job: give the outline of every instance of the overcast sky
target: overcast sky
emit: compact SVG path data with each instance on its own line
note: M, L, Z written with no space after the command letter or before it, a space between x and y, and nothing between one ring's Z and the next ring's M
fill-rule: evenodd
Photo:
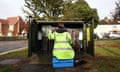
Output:
M23 17L23 19L24 17L25 19L24 14L21 9L23 6L24 8L24 0L0 0L0 10L1 8L0 13L0 18L5 18L13 16L18 16L18 15ZM108 17L110 17L110 12L114 11L115 7L115 1L119 1L117 0L84 0L87 1L87 2L91 8L96 8L99 16L100 18L101 19L102 19L107 16Z
M86 0L84 1L88 1L87 2L91 8L96 8L99 16L101 18L99 19L104 19L105 16L106 18L106 16L110 18L111 16L111 14L110 13L114 11L115 7L116 7L115 2L119 0Z
M24 5L24 0L0 0L0 18L5 18L13 16L19 16L17 15L24 17L24 13L21 11L23 10L21 10Z

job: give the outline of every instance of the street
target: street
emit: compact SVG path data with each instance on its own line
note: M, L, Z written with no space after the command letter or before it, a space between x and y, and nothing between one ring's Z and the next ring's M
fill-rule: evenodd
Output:
M28 46L27 40L23 40L21 41L0 41L0 53L7 51L12 50L19 48L26 47Z

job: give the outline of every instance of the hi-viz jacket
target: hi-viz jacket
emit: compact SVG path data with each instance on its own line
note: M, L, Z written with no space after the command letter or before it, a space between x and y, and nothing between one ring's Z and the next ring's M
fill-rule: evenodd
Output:
M69 33L64 29L57 29L55 32L48 34L48 38L50 39L54 39L54 47L52 52L53 56L59 59L73 59L75 54L73 49L72 48L71 43L72 45L72 38L70 34L71 33Z

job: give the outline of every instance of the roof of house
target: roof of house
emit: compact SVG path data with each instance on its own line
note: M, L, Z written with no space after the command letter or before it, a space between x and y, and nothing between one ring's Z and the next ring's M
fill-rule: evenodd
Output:
M0 23L3 24L7 24L8 23L7 20L3 19L0 19Z
M17 24L17 23L19 20L19 16L15 16L17 17L8 17L7 22L8 20L8 24Z

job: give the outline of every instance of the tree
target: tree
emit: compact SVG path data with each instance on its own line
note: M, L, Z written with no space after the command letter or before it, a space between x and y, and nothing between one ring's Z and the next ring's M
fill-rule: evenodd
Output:
M95 9L90 8L88 4L87 5L86 1L82 0L79 0L74 3L71 3L67 5L67 6L64 10L64 15L62 19L63 20L72 20L76 21L74 20L82 21L86 21L92 17L93 17L96 25L95 24L95 28L99 21L98 13L97 15L97 10Z
M25 7L29 9L29 11L24 8L23 11L28 15L30 15L36 18L40 18L43 17L45 19L49 20L53 19L57 19L59 16L60 15L62 14L64 8L64 4L63 0L25 0Z
M111 13L112 15L113 20L116 24L119 20L120 22L120 1L119 1L115 3L116 5L115 11Z
M90 18L93 17L95 22L95 24L97 24L99 19L98 17L97 10L95 9L90 8L88 4L87 4L85 0L25 0L26 5L25 3L25 5L31 12L32 13L28 12L28 10L23 9L23 11L29 15L31 15L37 18L41 19L40 15L41 16L42 15L43 17L42 18L45 20L72 20L70 21L77 20L81 20L85 21Z
M100 20L99 24L112 24L114 22L112 20L107 17L104 17L104 19Z

